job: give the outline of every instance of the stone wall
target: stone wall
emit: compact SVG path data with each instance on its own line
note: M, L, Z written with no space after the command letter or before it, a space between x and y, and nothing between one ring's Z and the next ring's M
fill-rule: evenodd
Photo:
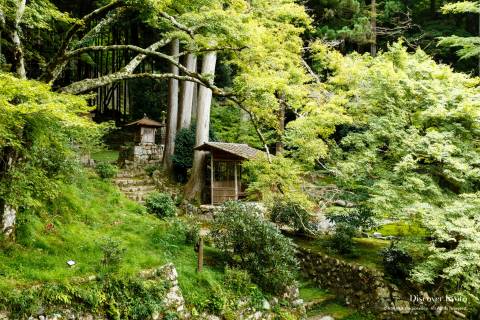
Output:
M149 270L145 270L139 273L138 277L145 280L162 282L158 285L167 285L167 291L161 305L166 309L177 314L179 319L187 319L191 317L185 306L185 302L177 279L178 275L175 267L171 262L159 268ZM42 307L36 314L29 316L27 320L105 320L109 317L99 314L94 314L86 312L81 312L71 309L59 307L57 311L53 312L46 312ZM86 283L98 280L96 276L79 279L75 279L74 283ZM12 320L8 312L0 310L0 320ZM152 314L150 320L157 320L163 318L164 314ZM52 309L52 306L47 309Z
M161 162L163 157L164 146L150 143L143 143L138 145L130 146L126 146L122 147L119 157L119 163L122 165L126 163L136 163L145 165L148 164L155 164Z
M329 290L345 301L347 305L359 310L374 313L378 319L455 319L462 315L457 311L453 312L454 307L443 304L429 303L431 299L427 293L414 288L408 292L404 292L395 285L386 281L382 273L365 267L353 264L319 253L303 248L299 248L298 256L304 276L314 281L318 286ZM421 297L421 302L411 297ZM444 309L451 307L450 312Z

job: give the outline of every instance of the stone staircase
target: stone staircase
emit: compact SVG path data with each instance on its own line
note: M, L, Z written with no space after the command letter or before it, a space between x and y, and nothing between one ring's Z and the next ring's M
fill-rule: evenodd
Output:
M139 203L144 204L146 199L148 195L156 190L156 187L153 179L149 177L143 168L135 168L133 169L122 169L113 180L113 181L126 196L130 199Z

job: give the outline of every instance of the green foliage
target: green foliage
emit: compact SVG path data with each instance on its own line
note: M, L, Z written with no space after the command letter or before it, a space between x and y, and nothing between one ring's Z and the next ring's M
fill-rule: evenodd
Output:
M190 128L184 128L178 131L175 140L175 149L172 161L176 168L186 170L192 168L193 158L193 149L195 146L195 126L191 126Z
M152 177L155 171L160 170L161 170L161 166L159 165L149 165L144 168L144 169L148 176Z
M355 236L356 232L355 228L347 224L343 223L340 223L335 226L335 232L330 237L329 242L329 246L336 251L342 255L351 254L354 246L353 241L353 237Z
M109 179L113 178L117 175L118 171L118 167L117 166L107 162L100 162L96 164L95 169L95 170L99 176L103 179Z
M398 280L405 280L409 276L413 263L413 259L408 252L399 247L392 241L391 246L382 250L383 262L384 269L387 274L391 277Z
M248 271L254 281L266 291L280 293L288 286L294 283L297 266L293 244L289 239L284 237L275 226L262 218L257 206L230 201L225 203L220 213L216 217L212 227L212 236L216 245L228 259L231 265Z
M102 261L102 266L112 268L110 267L115 267L119 265L122 259L124 254L125 248L123 248L120 241L109 238L104 238L99 245L101 249L103 254Z
M237 143L244 143L259 149L263 149L263 146L258 137L248 115L237 107L231 106L223 106L213 105L211 112L211 125L214 132L219 141Z
M145 206L146 206L149 213L157 215L159 218L163 218L172 217L176 215L176 207L174 202L170 195L165 193L154 192L149 195L146 200Z
M469 275L478 275L477 268L467 262L478 253L475 249L464 249L474 244L468 240L480 236L478 229L473 227L475 219L469 209L475 206L480 177L477 165L480 158L475 137L479 134L479 121L478 80L452 71L450 67L437 64L422 51L410 54L398 43L376 58L354 54L345 58L342 64L338 64L327 84L333 94L347 99L345 108L353 123L334 135L338 147L333 147L330 158L324 169L342 190L342 196L351 197L357 204L369 209L378 217L392 217L405 220L418 221L433 237L430 254L414 276L417 281L435 283L442 277L444 287L459 295L471 296L477 289L479 278L475 276L467 277L463 270L470 268Z
M195 143L195 135L196 127L193 123L190 128L184 128L178 131L175 140L175 148L172 160L177 179L177 181L182 182L186 182L188 178L187 175L188 170L192 167L193 163L193 158ZM214 132L211 127L209 134L209 141L216 141L216 138Z
M309 208L306 208L304 203L291 198L283 197L278 197L273 200L273 204L270 210L270 217L271 221L277 224L282 225L288 226L299 232L312 232L310 224L311 216L309 212Z
M8 74L0 73L0 133L0 161L3 165L0 169L0 197L13 206L39 206L45 200L52 200L58 196L58 185L59 181L75 175L77 171L78 153L99 144L100 128L86 118L78 115L88 112L89 108L84 98L51 92L49 86L37 82L20 80Z

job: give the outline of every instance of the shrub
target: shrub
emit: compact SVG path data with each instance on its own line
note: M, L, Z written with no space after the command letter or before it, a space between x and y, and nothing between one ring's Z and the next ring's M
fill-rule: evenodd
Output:
M250 287L252 287L251 278L249 274L244 270L227 267L225 269L225 274L224 283L225 287L241 295L247 295L249 291Z
M390 276L395 279L401 280L405 280L409 275L413 263L413 259L411 255L403 249L398 247L393 241L389 247L382 250L383 262L384 269L386 273Z
M118 167L107 162L98 162L100 163L96 164L95 169L96 173L103 179L110 179L114 177L115 177L118 172Z
M193 223L186 228L185 235L185 243L190 245L194 245L198 243L200 232L200 225L195 223Z
M375 227L375 222L372 211L364 207L360 207L356 208L352 208L341 212L333 213L328 216L329 220L335 223L335 232L330 239L330 246L341 254L348 254L352 252L353 244L353 238L358 231L362 229L369 229Z
M188 180L188 176L187 171L192 167L193 163L193 158L195 143L195 137L196 127L197 126L193 125L188 128L184 128L178 131L175 140L175 148L174 153L172 157L172 162L174 167L176 180L183 183ZM216 141L215 137L211 129L209 135L209 141Z
M355 234L355 229L352 227L344 223L336 224L335 233L329 238L329 246L341 254L351 254L353 247L353 238Z
M144 169L148 176L152 177L154 172L157 170L159 170L162 168L158 165L149 165L144 168L146 169Z
M149 195L146 200L146 206L148 212L156 215L161 218L172 217L176 215L176 208L174 202L169 194L163 193L154 192Z
M212 235L214 243L219 248L230 265L248 271L254 281L267 292L280 293L288 286L294 283L296 273L298 266L292 241L282 235L274 224L264 220L258 207L240 202L231 201L226 203L215 218L212 227Z
M272 222L281 225L289 226L298 232L312 232L311 224L310 220L311 216L306 207L306 206L299 201L293 199L283 198L275 198L272 205L270 218Z
M115 240L110 238L104 238L100 244L100 247L103 253L102 262L103 267L114 267L119 265L123 257L125 250L121 245L120 241Z

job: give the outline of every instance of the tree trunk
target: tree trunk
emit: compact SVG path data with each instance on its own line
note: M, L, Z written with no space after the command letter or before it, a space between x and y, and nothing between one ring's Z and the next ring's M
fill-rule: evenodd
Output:
M13 52L15 71L21 79L26 79L26 72L24 59L24 55L21 42L20 35L20 25L25 9L26 4L26 0L17 0L17 5L14 24L13 29L10 36L12 40L13 46Z
M430 0L430 13L433 18L435 18L437 16L436 7L436 0Z
M196 138L195 145L198 146L208 141L209 137L210 113L212 97L212 91L204 86L200 86L198 94L197 119L196 126ZM187 199L191 200L195 199L199 200L201 195L202 188L204 187L204 176L206 152L194 150L194 155L192 171L190 178L185 188L185 195ZM216 52L209 52L203 57L202 66L202 75L214 74L216 62Z
M172 171L172 158L174 151L175 145L175 141L178 118L178 88L179 90L178 80L171 78L169 81L168 110L167 119L167 126L165 146L163 160L163 164L165 169L170 172ZM172 56L178 56L179 52L179 39L172 40L171 48L171 52ZM171 67L171 73L175 75L179 75L179 70L177 66L172 64Z
M377 41L376 22L376 0L372 0L371 5L371 30L372 34L371 47L371 54L374 58L375 57L377 52Z
M191 123L191 119L193 99L194 91L194 83L187 81L183 81L181 85L181 91L180 98L181 96L180 104L179 119L177 129L179 130L183 128L189 127ZM185 64L186 68L190 71L196 72L197 62L197 57L193 54L188 54L186 58Z

